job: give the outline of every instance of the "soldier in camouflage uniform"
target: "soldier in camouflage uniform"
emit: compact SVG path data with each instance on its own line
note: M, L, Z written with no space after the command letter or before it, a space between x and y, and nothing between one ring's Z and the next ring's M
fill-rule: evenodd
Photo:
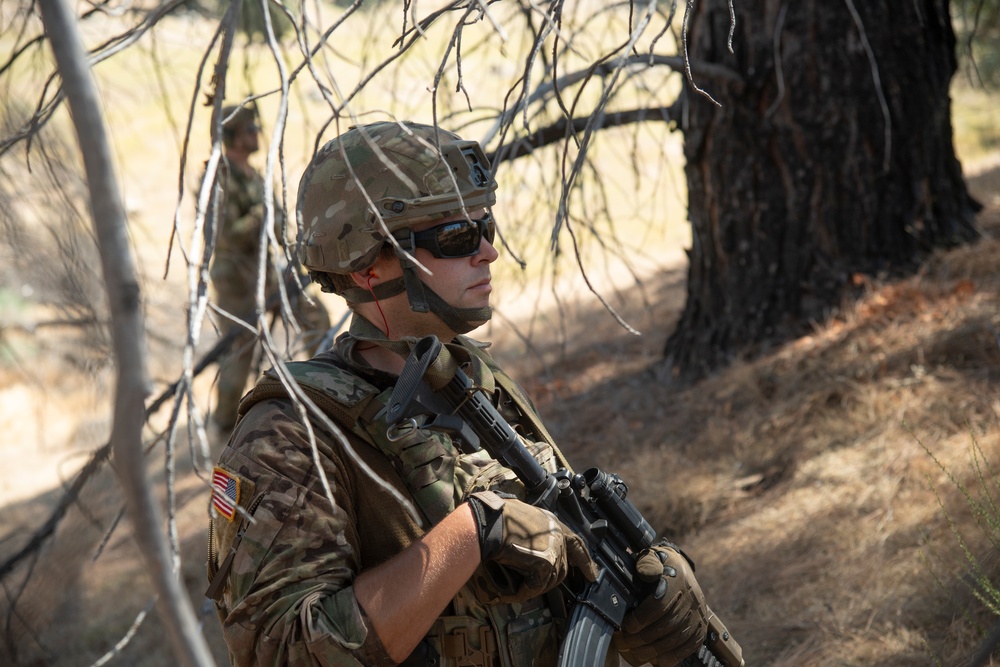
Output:
M301 262L324 288L344 296L354 312L351 327L328 352L287 366L298 387L316 406L305 423L287 393L287 379L270 370L241 403L239 422L213 473L208 596L216 601L233 665L409 665L519 667L555 667L568 613L558 584L594 579L598 572L581 540L548 512L523 502L524 490L513 473L482 451L465 451L445 433L423 428L422 418L404 426L387 424L385 408L414 338L434 334L460 359L477 385L494 387L494 402L544 469L568 467L526 394L467 333L490 319L490 264L497 259L492 214L496 184L480 145L431 126L389 122L356 127L325 145L302 177L298 202L305 236ZM627 616L605 664L617 665L619 653L632 664L673 665L696 650L705 637L706 615L703 597L686 556L660 545L641 555L638 570L655 591Z
M264 194L265 184L263 177L249 162L250 156L259 150L259 124L255 107L225 106L222 111L224 119L223 130L224 160L220 169L220 179L223 184L220 223L215 231L215 247L210 273L215 302L222 310L252 323L255 307L261 231L265 218ZM234 336L229 353L220 361L216 404L212 419L227 432L236 421L238 404L244 392L253 361L256 338L243 326L227 321L228 334ZM329 315L322 305L301 295L294 280L288 280L288 286L295 316L308 337L304 343L311 351L330 327ZM265 298L272 313L280 310L276 272L269 260L265 277ZM274 230L277 238L282 238L283 214L279 202L274 199Z

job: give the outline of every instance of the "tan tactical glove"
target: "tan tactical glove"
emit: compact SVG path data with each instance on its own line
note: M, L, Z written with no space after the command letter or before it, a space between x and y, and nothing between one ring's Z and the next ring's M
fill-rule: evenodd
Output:
M697 651L705 639L707 628L707 609L701 589L694 576L693 563L675 546L668 543L662 543L640 552L636 565L638 579L656 585L651 594L624 618L621 631L614 634L613 641L621 654L631 665L641 665L648 662L657 667L672 667Z
M586 579L594 582L598 572L582 539L548 511L509 497L503 497L491 491L473 493L468 500L477 524L483 564L474 575L470 583L481 601L488 604L517 602L539 596L555 588L566 578L570 567L578 568Z

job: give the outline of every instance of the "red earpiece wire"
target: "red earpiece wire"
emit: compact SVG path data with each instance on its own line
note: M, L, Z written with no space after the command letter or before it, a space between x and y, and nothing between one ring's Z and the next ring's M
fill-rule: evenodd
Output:
M370 272L368 278L368 288L372 295L375 304L382 318L387 338L389 337L389 327L386 318L378 300L374 293L371 283L371 281L378 276L374 272Z

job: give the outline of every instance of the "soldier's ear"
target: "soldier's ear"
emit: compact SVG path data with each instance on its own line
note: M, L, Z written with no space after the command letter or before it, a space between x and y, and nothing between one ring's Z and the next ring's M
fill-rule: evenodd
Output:
M370 274L369 270L358 272L354 272L349 274L353 282L359 287L364 289L368 289L368 283Z

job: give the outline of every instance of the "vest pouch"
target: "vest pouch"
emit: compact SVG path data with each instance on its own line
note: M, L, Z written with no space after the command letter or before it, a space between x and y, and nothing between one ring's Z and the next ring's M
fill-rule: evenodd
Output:
M402 429L397 426L389 426L381 418L367 426L369 438L389 460L402 479L417 504L434 526L456 508L454 493L456 459L458 453L447 435L421 430L415 421L412 426Z
M437 653L436 663L431 658L422 664L436 664L441 667L502 667L495 633L490 625L481 622L470 616L441 616L436 621L424 641ZM407 666L420 664L409 659L402 664Z
M506 649L506 657L510 661L502 667L551 667L558 664L561 631L563 620L554 618L550 609L544 602L543 598L536 598L525 602L490 607L489 611L500 628L501 643Z

